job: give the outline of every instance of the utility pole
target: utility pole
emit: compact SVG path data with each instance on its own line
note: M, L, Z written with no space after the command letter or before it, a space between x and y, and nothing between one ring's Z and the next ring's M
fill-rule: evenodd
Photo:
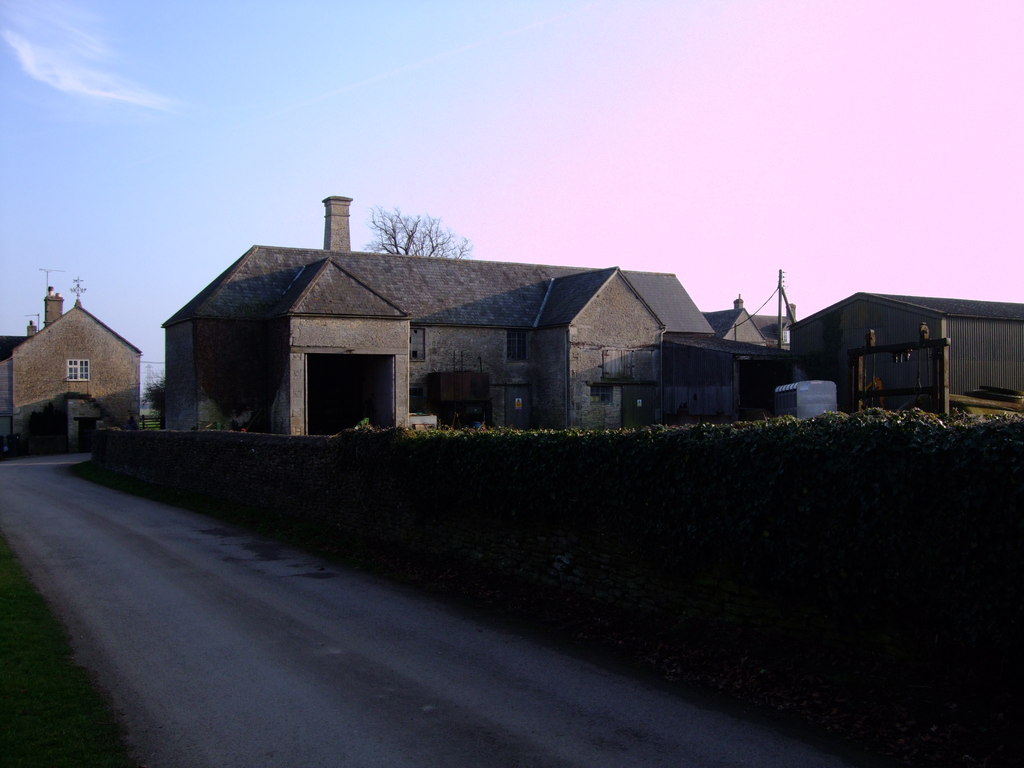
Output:
M778 315L777 319L778 325L778 348L782 350L784 333L783 324L783 308L785 308L785 315L789 324L794 322L789 302L785 292L784 283L784 272L780 269L778 275L778 286L777 290L778 296Z

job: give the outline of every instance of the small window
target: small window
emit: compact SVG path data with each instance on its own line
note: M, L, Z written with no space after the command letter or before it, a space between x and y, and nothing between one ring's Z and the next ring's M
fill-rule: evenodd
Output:
M67 381L88 381L90 377L89 374L89 360L68 360L67 365Z
M506 356L508 360L527 360L527 332L522 330L508 330L506 340Z
M410 360L415 361L421 361L425 360L425 328L411 328L410 343Z
M591 385L590 390L591 402L596 403L600 403L611 404L613 401L613 387L606 385Z

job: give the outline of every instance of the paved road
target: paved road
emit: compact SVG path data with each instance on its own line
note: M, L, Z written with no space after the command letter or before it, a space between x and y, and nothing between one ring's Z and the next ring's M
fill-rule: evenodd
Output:
M546 642L364 574L349 571L195 514L128 496L76 479L68 467L86 455L0 461L0 527L39 587L69 627L81 662L93 671L123 719L137 761L148 768L389 767L501 768L630 766L835 768L860 764L757 723L690 702L655 682L605 667Z

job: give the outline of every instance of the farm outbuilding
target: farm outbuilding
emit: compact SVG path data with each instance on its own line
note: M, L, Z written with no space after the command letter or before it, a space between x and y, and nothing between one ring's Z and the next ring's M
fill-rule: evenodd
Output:
M719 338L667 333L663 344L664 404L665 422L669 424L720 423L765 418L773 413L775 387L790 383L798 376L797 359L790 351Z
M883 347L908 343L907 353L874 354L864 358L865 378L880 389L888 390L932 386L936 368L930 358L939 353L932 348L911 348L925 338L933 341L947 338L945 371L947 395L963 395L984 386L1012 390L1024 390L1024 304L867 293L857 293L792 325L791 330L792 347L811 378L836 381L840 407L847 411L855 408L850 380L850 351L873 345ZM877 404L891 409L915 404L914 395L901 395Z
M611 428L644 426L662 421L662 342L667 333L711 337L710 327L675 275L627 270L437 258L351 251L348 197L326 198L324 250L254 245L166 322L167 424L172 429L236 427L287 434L333 434L364 423L385 427L418 425Z

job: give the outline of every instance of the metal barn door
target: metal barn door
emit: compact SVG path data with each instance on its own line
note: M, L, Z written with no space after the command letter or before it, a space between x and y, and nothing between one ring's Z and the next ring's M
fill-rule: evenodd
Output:
M655 400L657 392L657 387L652 385L622 385L622 427L631 428L646 426L654 423L655 415Z
M505 426L520 429L529 429L530 423L529 386L505 386Z

